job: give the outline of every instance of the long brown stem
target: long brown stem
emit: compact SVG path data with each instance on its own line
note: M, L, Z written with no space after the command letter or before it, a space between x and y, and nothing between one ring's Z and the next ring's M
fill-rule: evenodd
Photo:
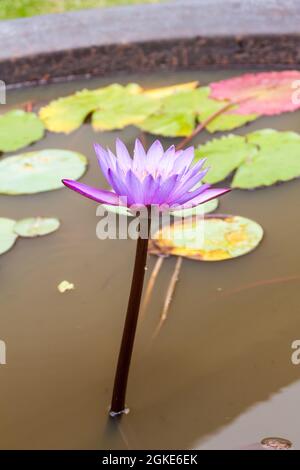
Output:
M217 111L212 114L205 120L203 122L198 124L198 125L190 135L185 138L176 146L176 150L180 150L184 148L191 140L203 130L205 129L207 125L211 123L212 121L225 112L230 108L236 104L236 103L229 102Z
M139 237L137 243L135 262L130 293L128 305L122 340L118 360L114 384L111 406L110 415L113 417L126 412L125 405L125 401L128 378L135 336L138 318L143 287L145 271L147 256L148 242L150 230L150 220L149 218L148 229L148 237L143 239L144 238Z

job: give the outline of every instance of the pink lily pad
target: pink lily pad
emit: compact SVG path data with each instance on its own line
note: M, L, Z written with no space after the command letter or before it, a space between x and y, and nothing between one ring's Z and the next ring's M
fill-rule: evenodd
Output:
M299 80L300 87L300 71L282 71L280 72L268 72L253 74L246 74L233 78L217 82L211 83L211 93L210 97L219 100L229 100L239 104L239 108L234 110L236 114L247 114L274 115L294 111L300 108L300 100L292 98L295 91L295 85Z

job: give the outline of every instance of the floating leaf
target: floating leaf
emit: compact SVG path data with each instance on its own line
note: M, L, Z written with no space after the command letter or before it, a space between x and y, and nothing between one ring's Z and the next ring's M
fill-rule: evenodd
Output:
M168 96L161 100L161 105L162 111L170 114L174 114L178 113L183 114L194 114L198 113L201 108L203 100L203 95L202 88L194 90L189 90L178 93ZM217 106L219 104L216 100Z
M54 218L34 217L36 218L28 218L17 221L14 227L14 232L18 235L24 237L33 237L47 235L59 229L60 223L58 219Z
M207 216L203 219L193 217L186 219L184 224L178 221L173 224L170 228L170 232L166 239L165 232L159 231L155 239L151 240L149 250L151 254L162 255L166 256L171 255L181 256L200 261L220 261L233 258L244 255L255 249L262 239L263 235L263 230L261 226L252 220L238 216L216 214Z
M259 117L257 114L252 114L242 115L237 113L238 106L234 106L218 116L206 125L206 129L212 133L219 131L228 131L242 126L249 122L253 121ZM200 100L198 118L200 122L204 122L205 120L228 104L228 101L218 101L209 97L211 91L209 87L202 87L196 90Z
M195 126L197 112L199 109L201 101L200 100L196 90L187 90L168 95L160 100L160 108L158 112L150 116L137 126L144 131L157 135L172 137L186 136L192 133Z
M256 150L247 155L242 165L240 165L233 179L232 187L246 189L272 185L278 182L288 181L300 176L300 135L293 132L278 132L271 129L267 129L252 133L247 136L248 145L254 146Z
M256 149L254 146L248 144L245 138L237 135L231 135L227 136L224 136L218 139L214 139L196 149L195 153L196 159L207 158L206 166L211 167L204 179L206 183L214 184L223 180L242 164L245 159L254 151L255 153Z
M259 187L272 185L278 182L288 181L300 176L300 135L293 132L280 132L270 129L265 129L247 135L243 137L231 135L210 141L196 150L196 160L201 158L206 157L207 161L206 165L212 167L204 179L207 183L215 183L220 182L236 170L231 186L235 188L248 189L253 189Z
M88 90L83 90L72 95L55 100L46 106L40 109L39 115L45 126L49 131L69 133L80 127L88 115L95 109L96 109L99 103L99 98L96 92L92 92Z
M11 249L15 242L18 236L14 231L14 229L16 221L11 219L5 218L0 218L0 255L3 254Z
M198 81L192 81L194 82L189 82L181 84L178 84L170 86L146 90L144 91L144 95L148 96L154 99L161 99L171 95L185 91L191 90L195 89L198 85Z
M240 114L248 114L255 113L261 115L274 115L289 111L294 111L300 108L299 100L292 100L293 88L293 83L300 80L300 71L282 71L280 72L268 72L252 74L246 74L222 81L211 83L211 97L220 100L228 100L234 102L239 102L239 106L236 112Z
M30 194L57 189L63 187L62 178L78 180L84 173L87 165L87 161L86 157L78 153L65 150L49 149L40 151L26 153L6 158L0 161L0 193L13 195L26 194Z
M75 288L74 284L69 282L65 280L58 285L58 289L60 293L65 293L65 292L70 290L74 290Z
M36 114L30 112L26 112L22 110L12 110L3 115L0 116L0 151L7 152L15 151L27 146L32 143L41 139L44 134L44 127L41 121Z
M144 121L137 126L142 130L151 133L155 135L159 135L167 137L183 137L189 135L193 130L195 126L195 117L191 114L181 114L159 113L160 114L155 114L149 117Z
M168 137L187 136L193 131L197 117L200 122L204 122L205 120L228 104L228 101L219 101L209 98L210 91L210 87L201 87L201 88L179 92L161 99L161 108L157 113L150 116L138 126L143 130L151 133ZM245 116L234 114L237 107L233 105L232 109L225 112L211 121L206 127L209 132L231 130L256 119L258 116L254 114Z
M120 128L146 117L149 114L155 111L159 105L153 100L142 95L142 88L135 84L128 84L126 87L118 84L113 84L106 87L93 90L82 90L72 95L55 100L45 107L41 108L40 113L40 117L48 130L55 132L60 132L69 133L79 128L90 113L97 112L92 118L93 125L96 130L106 130Z
M92 124L95 131L106 131L116 129L121 129L129 125L135 125L146 119L151 114L155 112L160 107L160 103L142 94L136 94L130 93L127 88L123 88L123 93L108 101L100 105L100 109L94 112L92 116Z

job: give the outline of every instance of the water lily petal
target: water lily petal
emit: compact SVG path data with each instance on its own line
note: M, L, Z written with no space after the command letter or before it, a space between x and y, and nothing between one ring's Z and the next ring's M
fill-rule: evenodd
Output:
M192 177L200 171L200 170L203 166L207 160L206 158L199 160L198 162L191 167L190 167L188 171L184 176L183 178L186 180L187 178Z
M139 139L135 140L134 152L133 163L133 167L134 171L136 171L142 176L145 171L146 161L146 153L142 144Z
M110 168L115 169L116 162L116 158L115 157L110 151L106 151L103 147L98 144L94 144L94 147L100 167L105 178L107 179L108 173L108 169Z
M171 200L167 202L171 204L174 200L174 199L178 200L178 201L188 193L196 184L201 182L201 181L208 171L208 168L201 172L194 175L193 177L189 178L182 182L182 180L180 181L181 183L170 195Z
M150 147L147 153L147 170L154 175L159 172L159 164L164 154L164 151L162 145L159 140L155 140L151 146Z
M217 197L218 197L231 191L231 189L229 188L211 188L213 189L208 189L203 192L199 195L188 200L184 202L179 201L179 209L182 208L190 208L199 205Z
M76 181L65 179L61 180L65 186L69 188L86 197L101 203L113 205L119 205L119 199L118 195L112 192L92 187Z
M153 198L153 202L151 203L161 205L165 203L166 203L168 196L174 188L176 184L178 177L178 175L174 174L176 175L172 175L164 181L161 185L159 189L156 193Z
M166 176L172 171L174 165L175 159L176 150L174 145L173 145L168 148L164 154L163 158L161 160L160 165L160 169L162 175L163 173L165 177Z
M117 138L116 141L116 146L117 162L121 167L124 171L128 172L127 171L132 168L133 161L124 143L123 143L121 139Z
M194 147L190 147L188 148L182 152L182 154L177 157L175 163L174 161L173 171L178 173L180 171L184 169L188 169L194 158Z
M116 170L114 173L111 169L108 170L108 174L109 182L111 186L117 195L121 196L127 196L128 192L128 189L126 184L125 183L125 176L123 172L119 167L117 163Z
M142 184L135 174L132 170L129 170L126 175L126 184L129 190L130 190L128 194L128 203L129 205L136 204L143 204L144 202L144 197Z

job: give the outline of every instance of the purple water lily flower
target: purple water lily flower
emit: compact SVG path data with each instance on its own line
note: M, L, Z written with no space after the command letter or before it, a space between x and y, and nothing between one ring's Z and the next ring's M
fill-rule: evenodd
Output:
M129 207L134 207L155 205L163 208L167 207L171 208L190 207L200 205L231 190L227 188L211 188L209 184L202 184L199 188L199 184L209 169L203 169L205 158L192 165L194 158L194 148L190 147L185 150L176 151L175 147L171 146L165 152L160 142L156 140L146 152L138 138L135 143L133 159L131 158L125 144L118 138L116 144L116 156L108 149L106 150L96 143L95 149L101 169L108 183L112 187L112 191L95 188L73 180L64 179L63 184L69 188L83 195L100 203L111 205L125 205Z
M118 139L116 143L116 156L108 149L106 150L99 145L94 145L102 172L113 191L94 188L78 182L64 179L63 182L66 186L79 193L102 204L115 205L122 205L129 208L133 206L141 212L140 208L146 206L147 212L151 206L158 206L160 210L175 209L197 206L229 191L228 189L211 188L209 184L200 184L208 170L203 168L206 159L201 160L193 165L194 147L178 151L173 145L165 151L158 140L153 143L147 153L139 140L136 139L133 158L131 158L125 145ZM150 231L152 219L150 210L150 217L148 212L148 236L144 237L140 232L137 241L136 254L133 274L125 322L115 376L111 405L110 416L115 417L128 412L125 402L128 377L143 288Z

